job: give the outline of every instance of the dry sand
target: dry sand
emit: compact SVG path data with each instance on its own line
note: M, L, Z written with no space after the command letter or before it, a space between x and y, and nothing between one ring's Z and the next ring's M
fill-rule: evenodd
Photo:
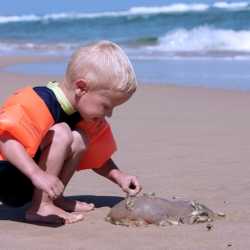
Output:
M103 220L109 210L109 206L113 205L124 195L117 186L89 171L80 172L74 176L67 189L67 195L76 197L82 200L94 201L97 207L93 212L89 213L84 221L76 224L53 228L33 225L18 221L23 215L25 209L11 209L0 206L0 249L87 249L96 250L121 249L202 250L239 249L246 250L250 248L250 133L250 92L215 90L203 88L164 86L141 86L133 98L126 104L118 108L111 120L120 150L115 154L114 158L120 167L124 170L139 177L145 192L155 191L158 196L168 198L175 196L198 200L213 209L225 212L227 218L214 222L212 230L208 231L205 224L161 227L151 226L139 228L130 228L111 225ZM15 88L34 82L40 84L52 79L61 80L58 76L27 76L0 72L1 84L0 101ZM0 66L13 63L40 60L40 58L4 58L0 60Z

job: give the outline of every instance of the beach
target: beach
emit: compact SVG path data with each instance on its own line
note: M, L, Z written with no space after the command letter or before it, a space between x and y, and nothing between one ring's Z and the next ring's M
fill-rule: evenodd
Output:
M206 224L170 226L164 227L151 226L143 227L125 227L110 224L104 220L110 208L125 196L119 188L109 181L102 178L91 171L82 171L75 174L66 190L66 195L83 201L94 202L96 206L95 210L87 214L85 220L75 224L58 227L49 227L29 224L22 221L24 214L24 208L12 209L0 205L1 249L60 249L85 250L92 249L113 250L140 249L173 250L248 249L250 242L250 201L249 197L250 185L250 137L249 133L250 123L249 109L250 105L250 91L217 89L202 87L190 87L176 86L174 82L164 85L150 85L140 84L138 90L130 101L116 109L110 121L118 145L118 149L113 158L120 168L129 173L139 177L145 193L155 192L157 196L165 198L179 197L192 200L196 200L206 205L213 210L226 213L225 218L212 222L213 228L208 231ZM39 62L61 61L61 57L45 56L1 56L0 61L0 79L1 85L0 100L2 104L6 97L16 89L28 85L43 85L50 80L61 80L63 75L34 75L4 72L4 67L16 64Z

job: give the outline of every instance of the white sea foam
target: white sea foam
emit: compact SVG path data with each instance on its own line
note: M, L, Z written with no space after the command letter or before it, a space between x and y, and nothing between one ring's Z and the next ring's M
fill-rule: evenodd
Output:
M46 22L52 20L56 20L54 21L61 20L71 20L84 19L88 19L106 17L113 17L126 16L130 14L133 15L128 11L120 11L118 12L110 12L90 13L79 13L69 12L55 13L47 14L42 16L34 15L30 15L10 16L0 16L0 23L4 23L23 22L30 22L39 21L43 22L44 21Z
M135 49L131 46L127 51L136 58L144 57L145 56L151 59L155 57L160 58L171 57L169 58L178 57L192 57L193 55L205 57L207 56L218 57L216 56L225 57L245 57L250 55L250 31L245 30L239 31L212 28L208 26L202 26L190 30L186 29L179 29L171 31L159 38L156 45L148 46L143 45L140 47ZM45 53L70 53L81 44L75 43L55 43L49 44L41 43L22 43L0 42L0 52L23 51L33 51Z
M193 52L197 51L202 52L226 52L224 51L233 52L243 52L250 53L250 31L239 31L220 29L215 29L208 26L204 26L196 28L190 30L184 29L179 29L166 33L163 37L159 38L159 43L155 46L148 46L147 49L155 51L176 52Z
M170 13L189 12L198 12L205 11L209 9L209 5L205 4L188 4L181 3L177 4L174 4L166 6L154 7L132 7L130 10L131 13L136 14L151 14L166 13Z
M217 2L213 4L213 7L222 9L235 10L241 10L245 9L249 7L249 3L247 2L225 2L221 1L223 2Z
M9 52L14 51L12 52L19 51L32 51L46 53L63 53L67 54L72 52L75 48L76 48L81 44L73 43L64 43L40 44L28 42L26 43L18 43L4 42L0 42L0 51L3 52Z
M249 2L218 2L211 5L206 4L202 3L197 3L189 4L179 2L181 3L172 4L161 6L136 6L124 11L97 12L89 13L85 12L81 13L72 12L52 13L44 15L38 15L30 14L32 15L9 16L0 16L0 23L21 22L43 21L67 19L83 19L94 18L111 17L134 16L153 15L165 13L165 14L169 13L171 14L176 13L197 12L201 12L208 11L212 8L217 8L230 10L247 9L249 8Z
M36 15L22 15L20 16L0 16L0 23L4 23L19 22L25 22L38 21L42 18Z

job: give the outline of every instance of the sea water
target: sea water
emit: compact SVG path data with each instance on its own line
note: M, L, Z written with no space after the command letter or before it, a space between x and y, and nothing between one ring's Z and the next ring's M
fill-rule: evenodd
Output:
M99 12L83 12L79 10L73 12L51 13L40 15L34 14L14 16L0 16L0 54L32 54L61 55L65 56L65 62L59 63L23 65L14 66L6 70L13 71L20 71L26 73L62 74L66 64L66 60L75 48L81 45L102 39L112 40L122 46L128 54L134 64L139 82L153 84L158 83L162 84L171 83L186 85L204 85L210 87L217 87L250 89L250 2L245 1L239 2L229 2L219 1L207 3L200 1L185 3L178 1L168 4L145 6L135 6L122 10Z

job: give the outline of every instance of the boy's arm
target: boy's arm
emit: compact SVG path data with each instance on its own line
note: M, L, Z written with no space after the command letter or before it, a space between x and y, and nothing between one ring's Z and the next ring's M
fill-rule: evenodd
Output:
M31 180L34 186L39 189L48 193L49 196L53 199L59 196L62 192L64 187L61 181L55 176L51 175L40 169L40 168L35 162L28 154L21 143L20 143L14 139L7 135L0 135L0 150L7 160L12 164Z
M120 170L113 161L112 159L109 159L102 167L97 169L93 169L96 173L107 178L120 186L124 192L125 192L129 195L133 196L137 194L142 190L141 186L136 176L132 176L125 173Z

